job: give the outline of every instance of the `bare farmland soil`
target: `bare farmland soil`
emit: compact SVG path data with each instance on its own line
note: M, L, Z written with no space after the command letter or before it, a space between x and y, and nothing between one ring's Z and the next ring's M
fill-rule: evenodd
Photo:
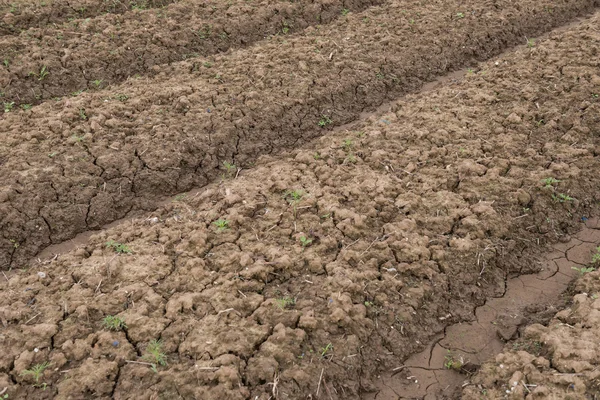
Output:
M569 247L557 245L557 251L567 251L567 262L563 261L561 267L578 269L580 277L574 284L571 306L557 313L548 324L534 324L528 327L520 339L507 345L505 350L486 363L463 392L462 399L500 399L504 398L517 399L535 398L554 399L593 399L600 391L598 378L599 354L598 344L599 340L598 311L600 307L600 274L597 270L600 257L600 226L597 220L590 220L585 224L593 230L593 234L579 235L574 239L576 243Z
M14 34L26 29L34 27L41 28L53 24L59 24L80 18L92 18L107 13L122 13L134 9L141 10L156 7L163 7L173 2L172 0L72 0L1 0L0 5L0 35Z
M5 272L0 300L1 341L0 383L13 398L108 398L297 399L314 398L353 399L378 390L375 383L381 371L391 371L449 324L471 319L474 307L502 293L508 275L536 272L535 257L546 252L546 245L571 235L583 216L598 213L600 131L598 58L600 13L586 20L474 67L460 82L399 100L388 113L378 114L304 144L308 138L320 136L317 113L299 119L312 119L303 129L305 140L252 150L250 134L239 137L238 153L214 152L213 169L224 159L246 167L243 171L222 169L220 180L209 183L196 195L181 194L152 214L98 233L84 246L55 258ZM131 100L122 103L122 123L139 111L123 129L120 141L107 129L102 131L115 159L123 148L142 146L141 124L150 114L164 107ZM91 114L103 104L95 95L83 95L67 107L73 118L56 119L39 113L52 107L44 104L26 115L12 114L4 121L25 124L59 121L72 130L90 125L75 114L82 108ZM201 121L195 92L181 87L175 108L162 114L165 121ZM163 149L176 132L156 125L154 137L143 136L149 150L137 154L142 160ZM365 82L356 99L381 91L381 100L400 90L385 78L391 71L383 68L384 79ZM84 140L74 140L69 155L80 157L95 150L92 132L79 131ZM209 114L231 113L238 126L250 126L235 104L215 102ZM342 111L357 103L339 98L332 99L330 118L341 123L353 118ZM213 133L210 148L225 149L233 131ZM274 106L260 114L271 123L270 115L291 116L287 108ZM174 151L150 159L167 172ZM3 153L6 164L17 171L15 157L26 157L26 152ZM22 149L52 141L33 137L25 144L12 142L13 148ZM251 158L287 146L297 146L289 153ZM150 186L148 179L147 195L176 190ZM36 378L30 371L46 362L52 363ZM118 177L121 172L110 164L102 173ZM270 72L276 74L282 61L272 58ZM17 184L27 181L27 169L21 169ZM265 104L257 88L254 108ZM124 324L110 324L106 316L120 317ZM378 102L364 100L352 112ZM103 207L112 211L121 201L113 200ZM217 59L225 65L238 53ZM142 89L131 83L129 95ZM23 158L22 166L35 162L32 158ZM23 206L13 197L11 208ZM274 140L263 127L265 140ZM60 157L54 168L64 168ZM265 67L263 84L269 83Z
M235 2L180 2L164 8L128 12L123 14L109 14L92 19L79 19L67 22L60 26L29 29L16 36L6 36L0 40L0 59L6 63L0 70L0 89L4 94L4 101L20 104L37 104L44 100L76 95L86 90L95 91L140 74L152 75L161 70L162 65L225 51L231 48L243 47L263 39L278 35L284 38L309 26L328 23L351 10L355 12L380 3L376 0L350 0L327 2L302 1L298 2L269 1L253 2L239 0Z
M445 72L493 55L509 46L591 10L597 2L589 0L564 2L538 1L529 3L506 1L482 3L443 0L422 5L418 2L392 2L339 18L327 26L309 27L299 35L259 43L247 49L158 67L152 77L128 80L118 87L42 104L29 110L21 110L9 101L0 128L3 140L0 144L0 226L2 233L0 261L4 267L18 266L45 246L68 239L85 230L94 229L124 216L131 210L153 209L158 195L172 194L207 184L224 173L223 162L246 168L252 164L258 156L296 147L327 132L329 128L354 120L361 113L420 86Z

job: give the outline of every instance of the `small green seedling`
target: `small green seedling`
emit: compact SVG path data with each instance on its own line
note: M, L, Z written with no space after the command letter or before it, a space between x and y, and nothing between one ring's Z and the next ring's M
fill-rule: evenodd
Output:
M595 249L595 253L592 256L592 261L591 259L592 264L600 264L600 246L599 246Z
M330 343L329 342L326 346L321 349L321 357L323 357L323 358L330 354L332 351L333 353L333 345Z
M117 94L116 96L115 94L115 99L120 100L118 101L125 102L129 97L127 95L123 94Z
M275 300L275 306L280 309L283 310L289 307L293 307L296 303L295 299L288 296L280 298L279 298Z
M162 340L153 340L149 342L146 348L146 352L142 358L152 364L152 370L156 373L157 365L162 366L167 366L167 357L162 348Z
M460 12L456 14L457 18L461 19L465 17L465 14L461 12Z
M578 271L580 275L584 275L590 272L592 272L596 270L596 268L592 267L583 267L579 268L575 267L572 267L572 269Z
M374 306L374 303L370 301L365 301L364 304L366 307L370 307Z
M559 203L569 202L574 200L574 198L563 193L559 193L558 195L552 194L552 197L555 202L561 202Z
M284 197L291 206L292 205L294 218L296 218L297 214L297 207L298 203L302 200L304 194L302 191L298 190L293 190L295 191L287 191L284 193Z
M11 112L15 104L15 102L4 102L3 104L4 108L4 112L6 113Z
M97 88L99 88L103 81L104 80L95 80L91 82L93 83L92 84Z
M21 104L20 107L25 111L31 110L32 106L31 104Z
M348 9L343 9L341 13L342 13L343 16L345 16L349 14L350 10Z
M46 78L48 75L49 74L48 67L44 65L41 69L38 75L38 80L40 81Z
M107 329L113 331L119 331L123 330L127 328L126 324L123 318L117 316L107 315L102 321L103 326Z
M85 109L81 108L79 110L79 115L80 119L85 120L87 120L88 117L87 116Z
M459 360L455 359L451 351L449 349L445 358L444 367L447 369L459 370L462 368L463 364L462 360Z
M535 41L532 39L527 39L527 47L532 48L535 46Z
M34 366L29 369L22 371L21 374L23 376L32 376L36 383L37 384L38 384L40 379L43 375L44 371L52 364L49 362L45 362L43 363L34 365Z
M554 184L558 183L562 182L561 181L552 177L549 177L542 180L542 183L544 183L544 187L547 188L551 188Z
M350 139L345 139L342 144L344 151L348 152L352 150L353 146L353 141Z
M330 116L323 115L319 122L318 121L318 126L322 127L326 127L326 126L331 124L333 121L328 117Z
M227 175L231 177L233 176L236 171L236 167L235 164L224 161L223 164L223 168L224 166Z
M106 247L108 248L112 248L116 253L123 254L128 254L132 253L132 251L127 245L111 240L106 243Z
M229 229L229 221L221 218L213 222L213 226L214 224L216 226L218 231L224 231L228 229Z
M303 248L303 249L310 245L313 241L313 239L309 238L308 238L305 236L300 236L299 240Z

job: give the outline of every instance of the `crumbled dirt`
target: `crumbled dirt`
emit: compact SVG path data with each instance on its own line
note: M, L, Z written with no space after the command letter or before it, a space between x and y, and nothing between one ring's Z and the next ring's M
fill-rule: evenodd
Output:
M260 157L248 165L252 136L238 148L244 170L220 171L220 178L194 194L180 194L158 210L93 235L88 243L70 252L2 272L0 300L0 387L6 387L11 398L117 398L288 399L305 398L354 399L377 393L381 372L392 371L452 324L473 320L473 310L491 297L500 297L510 276L538 272L549 243L571 239L584 216L598 215L599 159L599 37L600 13L589 19L477 66L458 83L448 83L431 92L411 95L391 105L391 109L303 144L284 154ZM25 219L12 218L10 228L35 221L42 205L62 212L60 229L73 233L86 227L76 223L80 201L96 191L83 179L74 184L73 177L85 177L84 165L97 165L105 177L134 176L133 170L120 169L118 150L91 163L63 164L67 157L24 158L29 144L8 139L2 159L13 180L2 206ZM148 196L170 192L180 186L152 186L150 180L171 170L168 148L169 126L157 127L153 137L134 135L144 127L137 116L122 128L123 141L114 143L115 149L133 149L144 142L156 146L135 155L159 167L140 190ZM11 134L31 134L32 121L56 123L46 102L28 114L10 114L3 123ZM154 103L125 102L123 111L138 106L140 119L161 108ZM310 113L300 115L306 134L305 139L322 135ZM126 202L107 196L103 208L115 218ZM69 151L96 152L91 132L82 143L75 141ZM341 121L373 101L353 102L342 99L336 107L351 109ZM267 148L281 148L267 142L282 131L275 125L261 128ZM396 92L382 84L363 92L384 98ZM269 124L294 108L262 110ZM126 324L111 331L102 324L106 316L118 316ZM103 107L100 94L87 94L76 100ZM234 106L223 107L240 126L247 122ZM203 122L186 112L178 116L201 131ZM533 21L529 7L522 3L511 11ZM59 204L52 188L63 186L70 199ZM37 155L45 153L53 141L40 136ZM36 380L28 371L46 362L51 363ZM65 118L65 131L88 123ZM213 134L213 140L236 134L229 130ZM227 153L214 153L214 161L232 159ZM457 20L478 24L467 12ZM48 166L67 172L58 180ZM36 231L3 229L3 235ZM227 57L249 56L249 51L242 50ZM279 60L272 59L273 73L277 75ZM203 153L189 148L189 159ZM176 123L173 110L164 119ZM254 106L270 104L257 97ZM101 131L109 145L111 132ZM396 18L391 5L386 16ZM370 82L359 77L351 84ZM192 75L181 78L192 85ZM567 251L569 261L579 256ZM181 171L169 176L176 181Z
M175 1L171 0L72 0L68 1L60 0L1 0L0 5L0 35L16 34L23 30L34 27L42 28L52 24L59 24L81 18L89 18L108 13L121 13L131 10L141 10L156 7L163 7Z
M511 344L483 366L463 391L462 398L466 400L475 399L580 399L584 400L595 399L600 391L598 346L600 329L596 313L600 307L600 273L596 271L589 271L575 272L580 276L575 283L571 306L557 313L547 325L533 324L526 328L521 340ZM566 252L568 260L562 259L558 262L560 268L595 268L598 264L592 264L591 260L594 254L600 254L600 228L596 220L591 227L596 228L582 231Z
M390 3L341 17L326 26L309 27L298 35L280 36L243 50L156 67L153 77L132 78L117 87L46 102L29 110L11 109L0 122L3 139L0 143L0 268L18 268L45 246L64 241L83 231L98 228L135 210L155 209L157 197L203 186L225 174L223 162L244 168L251 167L259 155L276 154L284 149L297 148L311 139L327 133L328 129L354 120L363 112L422 85L447 71L463 66L476 58L486 58L543 31L591 10L598 0L520 2L501 0L490 2L441 0L424 4L416 0ZM466 164L461 166L460 174L472 175L488 167ZM519 124L521 111L516 110L513 117L502 123L508 127ZM29 77L38 86L55 73L51 68L47 78ZM497 101L491 93L479 103ZM525 117L542 119L540 110ZM569 131L569 120L559 127ZM90 75L85 82L97 79Z
M244 47L266 38L280 42L295 32L300 32L308 26L328 23L340 16L345 10L357 12L382 2L378 0L351 0L307 3L303 2L264 1L257 3L239 0L238 1L180 2L167 7L116 14L109 14L92 19L86 18L71 20L55 27L31 28L17 35L0 38L0 59L7 62L0 70L0 90L4 93L3 100L23 104L36 104L46 99L59 99L64 96L75 96L84 91L96 91L135 76L152 76L164 69L165 65L188 59L196 60L195 68L207 68L209 61L199 63L196 59L234 48ZM232 77L231 71L216 72ZM178 74L189 74L187 70Z
M569 284L579 273L573 266L571 259L574 254L586 259L586 263L574 265L581 267L588 267L590 259L590 246L600 246L600 236L598 231L584 227L574 238L563 244L555 245L555 249L544 257L538 273L513 277L507 280L502 295L488 299L485 303L474 310L474 321L462 322L449 326L422 351L409 357L403 364L381 378L376 384L381 390L371 396L365 397L381 400L422 398L426 399L459 398L462 388L469 383L469 375L478 370L485 361L501 353L507 341L511 341L511 348L515 350L525 350L537 356L543 352L542 343L522 334L523 329L529 324L550 319L564 304L563 296ZM586 238L593 241L583 243L577 238ZM503 396L496 394L489 398L499 398ZM452 315L440 317L443 321ZM479 392L483 392L484 388L478 386Z

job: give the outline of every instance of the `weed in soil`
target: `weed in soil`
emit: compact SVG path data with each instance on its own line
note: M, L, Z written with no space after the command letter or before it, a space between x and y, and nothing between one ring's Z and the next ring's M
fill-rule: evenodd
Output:
M142 358L152 364L151 368L155 372L157 372L157 366L167 366L167 357L163 349L163 344L161 340L151 340L146 348L146 352Z
M111 240L106 243L106 247L109 248L113 249L116 253L121 254L130 254L133 252L132 251L127 245Z
M217 231L221 232L226 230L229 229L229 222L227 219L223 219L221 218L213 222L213 225L215 225L217 229Z
M45 388L46 384L44 383L40 384L39 382L41 377L43 376L44 372L51 364L50 362L45 362L43 363L37 364L30 368L21 372L22 377L23 376L31 376L34 380L36 384L35 386L41 386Z
M104 328L113 331L119 331L123 330L127 328L126 324L123 318L116 316L108 315L103 319L102 324Z

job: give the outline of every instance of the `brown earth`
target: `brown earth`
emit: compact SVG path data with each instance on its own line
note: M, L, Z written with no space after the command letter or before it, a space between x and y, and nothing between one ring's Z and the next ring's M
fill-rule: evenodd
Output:
M385 374L375 383L381 390L364 398L378 400L419 399L429 400L438 399L459 398L463 387L471 384L469 376L487 360L501 353L507 340L520 338L510 343L509 348L517 350L524 349L538 356L542 351L541 342L531 340L522 334L527 324L548 322L558 309L563 308L569 283L580 273L576 268L588 267L590 256L600 244L600 231L592 229L598 224L595 220L592 228L584 227L573 239L555 245L553 250L541 260L539 273L515 276L506 280L501 296L488 298L485 303L475 309L472 321L463 321L446 327L422 352L412 355L400 366ZM487 394L490 399L501 399L505 393L490 393L478 384L476 393L469 389L473 399L479 399L478 394ZM573 257L588 261L582 264L570 261ZM583 243L579 238L590 241Z
M66 22L61 26L29 29L16 36L7 36L0 39L0 58L6 62L0 73L0 88L6 102L15 102L15 106L25 104L36 104L46 99L57 99L64 96L76 95L86 90L97 90L139 74L153 75L167 64L183 60L206 56L232 48L244 47L257 41L277 35L284 36L320 23L327 23L349 11L358 11L382 2L378 0L352 0L317 2L283 2L278 0L253 3L243 0L223 2L196 2L182 1L164 8L107 15L92 19L80 19Z
M32 27L44 27L51 24L60 24L66 21L81 18L89 18L108 13L121 13L133 9L143 9L155 7L163 7L173 2L173 0L71 0L1 0L0 5L0 35L14 34Z
M131 79L114 89L89 93L56 102L46 102L31 110L5 113L0 125L3 140L0 145L0 226L2 233L0 264L4 267L20 267L43 247L66 240L83 231L98 228L125 215L132 210L154 209L158 194L172 194L207 184L222 175L224 162L245 168L251 166L258 156L296 147L326 132L328 128L354 120L362 112L416 88L446 71L463 66L476 58L488 57L513 44L592 9L597 1L583 0L558 3L554 1L516 2L506 0L484 3L445 0L434 2L392 2L335 20L330 25L308 28L300 35L258 43L253 47L207 58L160 66L152 78Z
M463 391L462 398L466 400L493 399L557 399L583 400L596 399L600 390L600 350L598 346L600 329L598 317L600 286L600 272L594 270L598 267L598 262L592 263L593 256L600 253L600 225L596 219L593 224L587 223L593 231L583 232L576 236L575 243L570 246L558 246L556 253L566 251L568 261L560 263L559 268L578 269L580 277L574 285L575 294L569 307L557 313L548 324L535 324L528 326L520 340L507 346L505 350L484 365Z
M12 398L170 398L235 399L304 398L353 399L378 391L377 380L382 371L391 371L452 323L471 320L475 307L502 293L508 275L537 272L547 244L568 239L583 216L598 215L600 117L598 113L600 13L585 21L476 67L462 81L395 102L388 113L375 115L303 145L283 155L260 157L251 168L223 173L221 181L210 183L195 195L181 195L149 215L100 232L85 245L69 253L4 272L0 302L0 384ZM121 316L127 327L113 331L103 328L104 317ZM45 104L33 109L30 120L51 122L40 111L53 109ZM27 153L13 151L2 155L15 170L15 159ZM51 363L36 380L28 371L45 362ZM157 131L155 147L168 142L168 130ZM305 138L322 134L310 120ZM150 341L161 339L161 345L152 358ZM102 103L92 94L80 98L98 106ZM33 144L7 142L22 151ZM239 161L248 163L250 151L241 151ZM111 211L120 204L114 201L104 206ZM273 73L279 70L279 59L273 59ZM5 120L16 124L20 117L11 115ZM86 125L68 119L64 124ZM372 85L366 93L385 86ZM275 108L261 115L276 115ZM191 118L189 111L178 118Z

